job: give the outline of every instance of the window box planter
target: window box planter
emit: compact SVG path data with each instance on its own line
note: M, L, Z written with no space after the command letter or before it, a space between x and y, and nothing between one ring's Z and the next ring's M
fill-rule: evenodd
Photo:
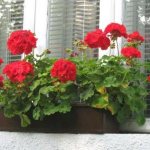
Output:
M127 42L121 50L121 56L118 49L118 56L112 56L110 50L110 56L105 55L99 59L93 59L86 56L91 53L91 49L101 47L102 49L113 48L117 48L115 44L120 36L127 37L125 26L115 23L110 23L105 30L105 34L99 29L88 33L83 40L76 40L74 43L75 51L69 49L66 51L68 58L63 58L57 59L49 57L52 51L46 50L41 54L39 55L30 54L35 46L36 48L36 36L31 32L26 30L20 31L14 31L10 36L7 43L10 51L13 54L27 54L23 60L18 61L7 64L3 69L3 74L7 75L5 79L1 74L0 76L0 107L4 108L5 115L9 118L19 115L20 119L5 119L3 115L1 117L1 130L16 131L62 133L111 133L118 132L118 125L114 118L116 117L119 123L125 123L133 114L136 121L139 125L143 125L145 122L144 112L146 109L146 103L145 99L148 94L146 87L148 82L150 82L150 77L140 70L150 68L150 63L144 63L137 60L137 58L142 58L141 53L138 48L142 43L144 39L137 31L133 33L127 38ZM87 105L72 105L76 100ZM42 121L35 121L30 119L40 120L46 116L51 116ZM20 128L20 120L21 118L21 126L26 128ZM112 113L110 114L104 110L108 110ZM72 109L70 113L71 105L74 107ZM3 63L2 58L0 63ZM111 114L115 115L112 118Z
M71 112L64 114L58 114L58 113L46 118L42 121L38 121L32 120L32 121L31 125L25 128L21 127L20 124L20 119L16 117L16 118L9 119L4 117L3 112L0 113L0 130L3 131L8 131L27 132L34 132L53 133L115 133L119 132L119 126L116 120L115 119L108 111L96 109L89 107L86 105L73 105Z

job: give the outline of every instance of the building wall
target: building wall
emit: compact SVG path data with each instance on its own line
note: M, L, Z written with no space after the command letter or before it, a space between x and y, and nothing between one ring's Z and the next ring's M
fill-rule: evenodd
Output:
M0 132L0 150L149 150L150 148L150 143L149 138L150 140L150 135L148 134L49 134L29 133L22 133L4 132Z

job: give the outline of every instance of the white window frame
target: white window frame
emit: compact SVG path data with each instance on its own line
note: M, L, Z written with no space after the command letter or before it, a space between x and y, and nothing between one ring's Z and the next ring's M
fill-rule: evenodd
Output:
M23 29L30 30L35 33L37 38L38 38L37 44L37 48L34 50L34 54L41 54L43 50L45 50L47 47L47 19L48 15L47 11L48 7L48 0L25 0L24 7L24 20Z

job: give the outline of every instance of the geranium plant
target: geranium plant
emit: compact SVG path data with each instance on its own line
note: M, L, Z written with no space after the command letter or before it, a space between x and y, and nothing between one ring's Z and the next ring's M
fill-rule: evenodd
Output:
M34 47L35 49L37 39L31 31L24 30L14 31L10 36L7 43L8 49L13 55L22 54L26 54L23 60L17 61L6 65L2 70L2 75L0 75L0 104L5 116L10 118L12 117L19 116L21 120L21 124L23 127L27 126L31 123L30 119L41 120L46 116L52 115L56 113L65 113L70 111L73 103L83 103L91 107L98 109L104 109L110 111L113 116L121 123L132 117L141 125L145 122L144 112L146 108L146 104L145 97L148 95L146 87L148 82L150 81L150 77L147 77L143 70L145 69L149 69L150 64L138 60L142 57L140 46L145 39L137 31L130 34L127 34L125 26L117 23L111 23L106 27L104 31L97 29L88 33L82 41L78 40L74 42L75 51L69 50L71 49L65 50L69 57L57 59L49 57L50 51L46 50L40 55L33 56L32 52ZM106 50L115 51L117 47L117 40L123 36L127 41L121 50L118 49L118 56L108 55L98 59L88 57L88 52L89 54L93 48L100 48L102 50ZM0 59L0 65L4 62Z

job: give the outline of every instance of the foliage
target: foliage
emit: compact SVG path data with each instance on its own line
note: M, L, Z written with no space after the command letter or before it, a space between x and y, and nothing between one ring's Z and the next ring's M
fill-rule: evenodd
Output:
M21 120L21 125L24 127L28 126L31 122L31 118L35 120L42 120L45 116L49 116L58 113L66 113L70 111L73 103L77 102L84 103L94 108L98 109L102 109L109 110L111 114L115 116L120 123L124 123L128 118L134 117L139 125L144 124L145 120L144 116L144 112L146 108L146 103L145 98L148 94L146 87L147 85L147 78L145 73L141 70L150 68L150 64L137 60L133 55L129 53L129 58L122 55L118 56L112 56L114 55L106 56L106 55L99 59L89 58L86 56L86 52L88 43L79 42L75 42L76 47L82 55L72 55L72 51L68 49L68 55L71 55L66 60L76 64L76 80L70 80L62 82L57 78L51 77L51 70L57 60L49 57L49 50L44 51L41 55L37 55L35 58L33 54L27 55L23 60L31 63L34 67L34 76L29 76L22 82L13 82L7 77L3 82L3 87L0 88L0 104L4 112L5 116L11 118L17 116L19 116ZM113 40L117 40L117 37L113 38ZM62 73L63 78L64 73L61 69ZM114 41L110 44L114 45Z

